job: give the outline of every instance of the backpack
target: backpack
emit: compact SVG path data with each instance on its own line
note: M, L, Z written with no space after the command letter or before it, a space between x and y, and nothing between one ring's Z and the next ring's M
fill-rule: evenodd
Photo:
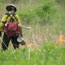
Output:
M5 24L4 28L4 32L9 36L11 37L16 35L20 34L21 30L21 27L18 26L17 22L15 22L13 18L12 16L9 22ZM9 13L7 18L11 15ZM13 16L14 16L14 15L13 14Z

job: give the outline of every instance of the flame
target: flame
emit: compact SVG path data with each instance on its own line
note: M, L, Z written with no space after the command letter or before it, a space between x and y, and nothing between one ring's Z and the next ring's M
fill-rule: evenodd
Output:
M62 43L64 42L63 37L63 35L61 33L59 36L59 42Z
M57 42L59 42L60 46L62 46L65 41L63 38L64 37L63 34L60 34L58 39ZM58 48L58 45L56 44L53 45L55 46L53 47Z
M36 43L29 43L31 44L27 44L26 47L31 48L29 47L35 46L38 44Z
M65 41L63 38L63 34L60 34L59 37L60 46L62 46Z
M30 48L32 45L33 44L27 44L26 47Z

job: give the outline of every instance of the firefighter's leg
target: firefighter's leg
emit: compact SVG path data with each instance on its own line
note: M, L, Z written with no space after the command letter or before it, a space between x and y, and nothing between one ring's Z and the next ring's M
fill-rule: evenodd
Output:
M10 38L4 33L2 44L2 49L5 50L7 49L9 44Z
M14 49L19 48L19 42L17 42L17 40L18 36L14 36L13 38L12 36L12 42Z

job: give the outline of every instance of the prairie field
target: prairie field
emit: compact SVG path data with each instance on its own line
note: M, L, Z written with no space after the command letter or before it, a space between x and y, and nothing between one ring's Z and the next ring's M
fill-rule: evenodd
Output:
M11 43L11 41L9 47L6 51L3 51L1 48L2 39L3 35L3 31L2 33L2 37L0 39L0 65L65 65L65 59L64 61L65 57L65 0L0 0L0 20L1 20L3 16L7 11L6 12L6 7L7 5L13 3L11 4L15 4L17 8L17 12L16 12L19 16L21 20L22 26L29 27L30 25L31 29L30 30L24 29L22 29L24 38L26 42L27 45L26 46L22 46L20 45L19 49L13 49L13 47Z

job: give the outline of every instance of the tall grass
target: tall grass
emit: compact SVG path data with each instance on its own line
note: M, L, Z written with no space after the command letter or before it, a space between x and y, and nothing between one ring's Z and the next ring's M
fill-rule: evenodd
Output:
M3 0L1 0L0 2L0 4L1 2L0 7L1 5L0 10L1 8L0 13L1 11L0 16L1 14L0 19L1 19L3 15L4 15L6 11L5 10L5 6L9 4L10 3L14 3L17 7L18 8L17 15L18 13L20 17L22 22L22 25L26 26L30 26L33 28L30 30L23 30L23 34L25 39L27 42L28 43L34 43L32 42L37 43L39 43L40 44L44 42L44 44L47 40L47 42L50 41L55 41L56 43L56 39L57 41L59 34L60 36L60 30L64 35L65 29L65 25L64 27L65 23L65 18L63 17L65 17L64 13L65 15L64 8L60 5L54 0L48 0L50 1L46 0L34 0L36 1L28 0L19 0L21 1L13 0L14 1L10 0L12 1L7 0L3 2Z
M36 45L38 46L31 47L29 48L24 48L17 50L10 49L6 51L5 52L0 50L0 64L3 65L59 65L57 64L64 65L65 64L64 57L65 59L65 54L64 49L65 51L65 46L60 47L59 44L53 43L54 42L40 46Z
M0 0L0 20L5 13L6 12L5 7L7 5L10 3L12 3L16 5L17 9L18 9L17 14L19 14L20 17L22 22L22 25L26 26L30 26L33 28L30 30L24 30L23 28L23 34L25 41L26 39L27 44L30 44L29 48L25 47L21 47L20 45L20 49L16 50L14 50L14 49L10 47L8 50L4 51L3 52L0 48L0 65L64 65L65 63L65 59L64 61L65 57L65 47L63 44L62 48L57 41L60 34L60 33L65 34L65 14L64 7L60 6L62 5L57 3L59 2L56 2L60 0L55 1L57 0L9 0L3 1L5 0Z

